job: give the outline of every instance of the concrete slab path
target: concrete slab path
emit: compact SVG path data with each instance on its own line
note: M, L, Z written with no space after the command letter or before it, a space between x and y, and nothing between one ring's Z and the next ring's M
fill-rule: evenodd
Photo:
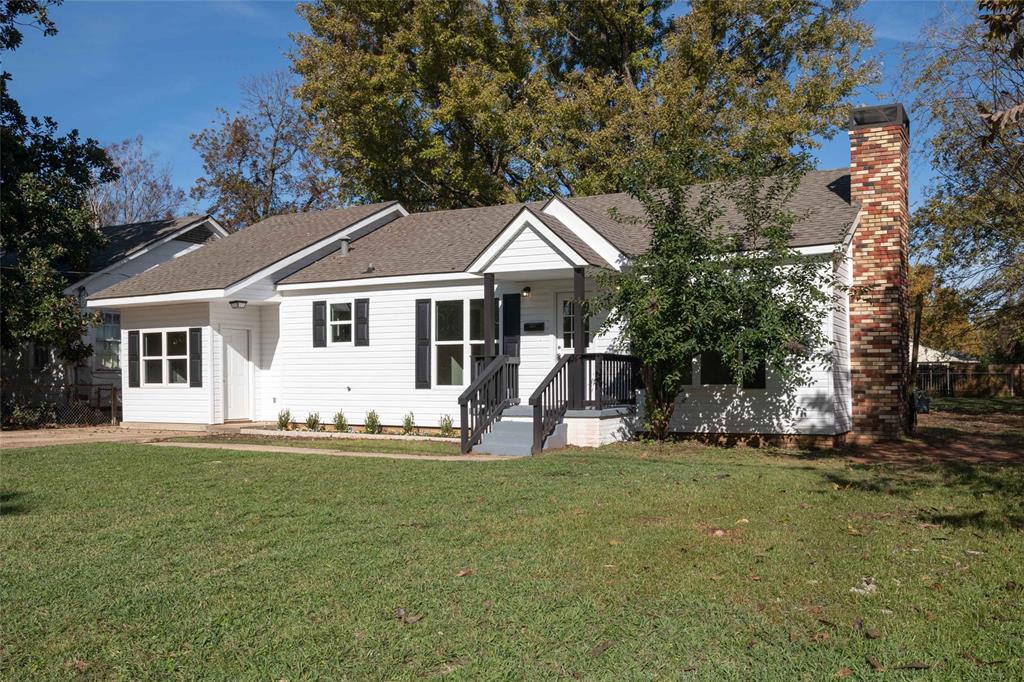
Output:
M197 449L215 449L251 452L266 452L290 454L311 454L344 457L367 458L378 458L400 460L435 461L470 462L492 462L513 459L515 457L500 457L485 455L419 455L395 453L361 452L340 451L324 448L315 448L252 444L222 443L156 442L150 444L162 447L171 447Z

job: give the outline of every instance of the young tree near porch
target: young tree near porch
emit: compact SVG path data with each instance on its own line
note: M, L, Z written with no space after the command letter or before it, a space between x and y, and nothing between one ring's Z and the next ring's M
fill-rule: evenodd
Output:
M678 142L666 146L654 161L641 162L634 172L642 181L631 191L644 204L651 233L651 248L620 273L600 275L605 295L597 304L611 311L605 328L618 325L633 354L644 362L647 432L655 438L666 438L679 394L691 380L691 358L717 353L738 384L752 378L762 360L784 387L805 380L814 360L822 360L831 353L821 321L833 305L834 278L820 260L801 256L788 246L796 216L784 208L806 168L801 158L751 157L716 183L694 187L684 173L671 173L693 161L688 145ZM659 190L650 189L648 178L661 180Z

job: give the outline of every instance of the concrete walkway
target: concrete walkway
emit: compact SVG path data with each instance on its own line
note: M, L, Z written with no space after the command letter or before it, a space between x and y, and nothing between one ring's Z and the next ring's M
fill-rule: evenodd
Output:
M292 454L311 454L341 457L368 458L378 458L398 460L436 461L467 462L491 462L516 458L512 457L499 457L487 455L419 455L395 453L337 451L333 449L251 444L217 443L162 442L155 442L151 445L163 447L172 447L192 449L210 449L231 450L249 452L262 452Z

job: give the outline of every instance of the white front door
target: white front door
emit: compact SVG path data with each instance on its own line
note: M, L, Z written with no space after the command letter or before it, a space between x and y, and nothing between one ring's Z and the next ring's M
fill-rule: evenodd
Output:
M225 420L251 419L250 392L250 365L249 358L250 348L249 331L244 329L222 329L225 352Z

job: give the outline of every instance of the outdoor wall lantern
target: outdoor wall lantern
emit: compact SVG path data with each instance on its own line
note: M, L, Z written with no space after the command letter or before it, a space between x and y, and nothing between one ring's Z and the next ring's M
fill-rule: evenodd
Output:
M527 286L522 289L521 294L522 298L527 299L531 298L531 287Z
M247 304L247 300L233 300L229 302L230 307L234 309L244 309Z

